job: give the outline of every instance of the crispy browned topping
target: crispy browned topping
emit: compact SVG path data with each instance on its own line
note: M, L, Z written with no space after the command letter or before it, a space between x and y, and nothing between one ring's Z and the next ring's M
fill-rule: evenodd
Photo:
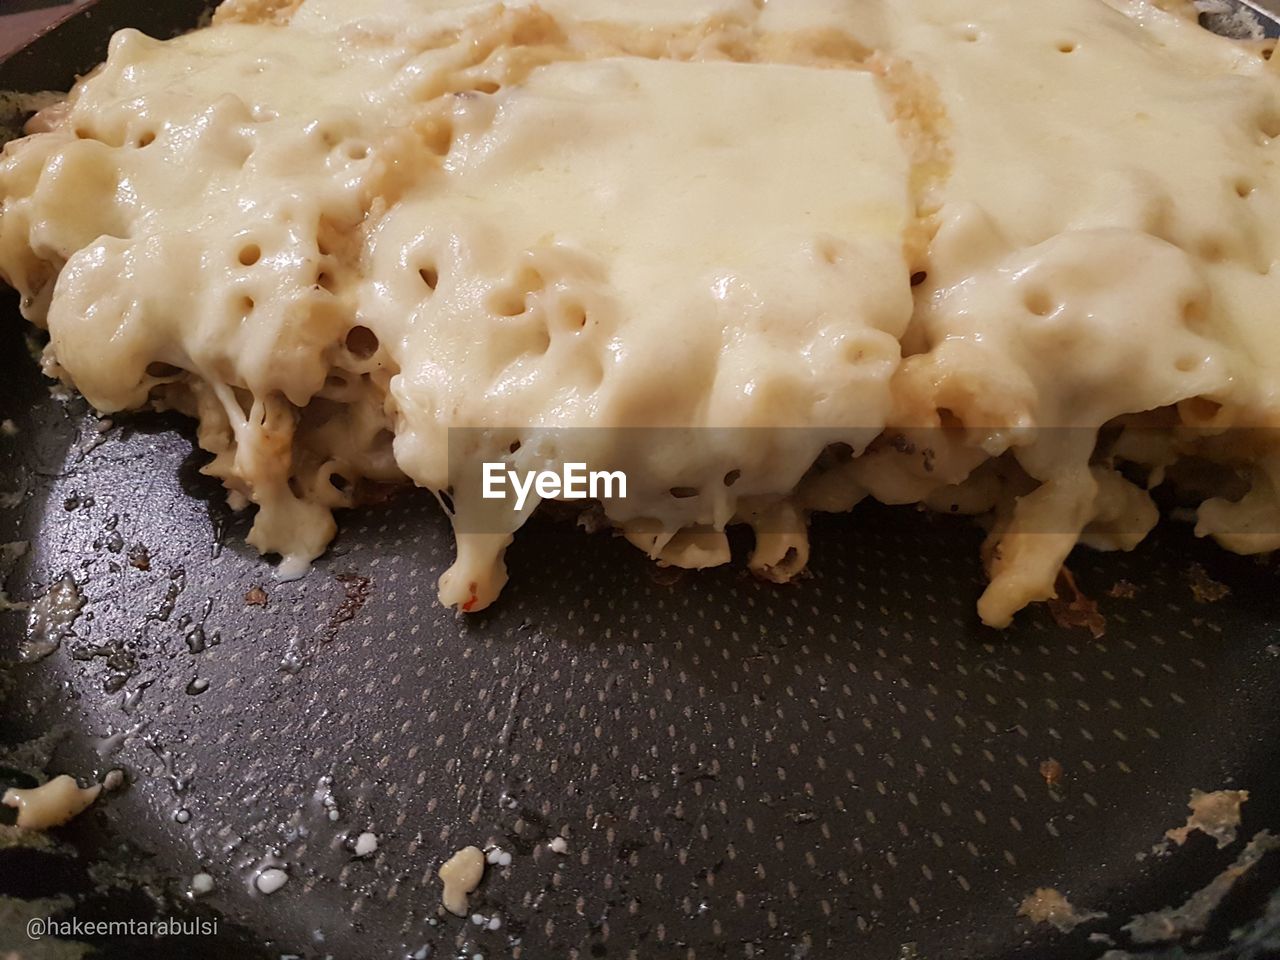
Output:
M127 553L127 558L130 565L139 570L144 571L150 570L151 566L151 561L148 549L145 544L138 543L131 546Z
M1099 639L1105 635L1106 627L1106 619L1099 611L1096 603L1080 591L1070 571L1064 566L1061 570L1056 584L1057 596L1048 601L1049 610L1055 621L1060 626L1065 628L1086 627L1095 639Z
M1190 585L1192 593L1197 603L1211 603L1221 600L1230 594L1230 588L1224 584L1212 579L1201 564L1192 564L1185 573Z
M335 579L344 586L345 597L329 619L327 626L328 635L332 639L336 634L339 626L352 620L368 600L371 590L371 580L367 577L355 574L340 574Z
M1137 587L1132 583L1124 579L1116 581L1107 593L1109 597L1120 599L1132 599L1136 597L1137 593Z
M1064 775L1064 769L1061 763L1055 759L1051 758L1040 763L1039 768L1039 772L1049 786L1055 786L1060 782Z

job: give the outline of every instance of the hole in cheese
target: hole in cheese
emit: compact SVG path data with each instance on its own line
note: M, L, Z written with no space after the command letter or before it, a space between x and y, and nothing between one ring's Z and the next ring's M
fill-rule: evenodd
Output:
M1258 130L1264 140L1268 142L1280 137L1280 111L1268 111L1261 116L1258 121Z
M1028 311L1037 316L1045 317L1053 312L1054 304L1047 292L1040 290L1032 290L1025 295L1024 303Z
M527 306L525 293L519 291L506 289L493 292L489 299L490 308L496 315L510 317L519 315L525 312Z
M432 119L424 122L418 127L419 135L425 147L432 153L438 156L445 156L451 149L453 138L453 126L448 120Z
M1177 406L1180 417L1185 424L1192 426L1203 426L1211 424L1223 410L1223 404L1205 397L1194 397L1180 402Z
M360 359L366 359L372 356L379 348L379 340L372 330L362 325L358 325L351 328L346 337L345 341L346 349L354 356Z
M1194 332L1202 331L1207 321L1207 310L1204 302L1199 299L1190 299L1182 306L1182 315L1183 321L1187 328Z

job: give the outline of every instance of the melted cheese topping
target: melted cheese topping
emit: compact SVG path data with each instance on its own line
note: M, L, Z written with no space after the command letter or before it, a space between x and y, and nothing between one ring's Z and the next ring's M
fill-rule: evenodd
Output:
M0 167L0 274L22 293L24 313L51 333L45 368L75 384L100 410L171 406L201 418L200 440L236 506L259 506L250 541L300 573L333 537L332 508L353 504L362 482L407 480L436 491L453 515L460 555L440 582L443 602L473 611L494 600L506 577L501 553L534 507L480 499L479 462L502 459L525 471L573 460L628 473L628 498L604 503L605 517L657 560L691 567L727 560L726 524L756 527L755 571L781 581L804 567L810 511L846 509L863 496L996 515L984 554L993 580L978 609L988 624L1003 625L1026 603L1051 596L1058 568L1074 543L1131 549L1156 521L1150 498L1115 469L1125 460L1151 469L1154 483L1183 456L1218 460L1252 482L1247 495L1209 499L1197 529L1242 552L1280 547L1280 456L1265 439L1280 410L1275 324L1280 85L1256 47L1227 41L1139 0L1010 0L975 6L960 0L698 0L694 3L563 0L497 6L484 0L232 0L208 28L164 43L122 30L106 63L5 151Z
M1210 792L1192 789L1188 805L1190 811L1184 826L1168 829L1165 834L1166 839L1180 846L1184 845L1193 831L1199 831L1214 839L1218 848L1222 849L1234 842L1241 822L1241 807L1249 798L1249 792L1244 790L1221 790Z
M476 889L484 875L486 864L484 852L474 846L467 846L454 853L438 870L438 875L443 885L441 897L442 905L450 912L458 916L465 916L469 905L468 895Z
M38 787L29 789L9 788L0 798L0 802L17 810L17 826L24 829L43 830L65 824L91 805L96 799L101 790L101 784L96 784L88 788L80 788L73 777L64 774L56 777Z
M479 484L457 475L458 461L501 460L515 441L525 470L553 460L612 464L626 471L631 494L609 507L614 522L661 521L667 533L734 512L722 479L734 468L746 478L737 490L786 495L833 438L865 447L885 426L889 387L911 308L901 237L909 215L904 159L881 111L870 73L737 64L608 59L548 65L488 103L459 105L458 136L439 176L415 185L372 231L370 265L356 313L399 360L391 395L400 416L395 458L418 483L436 490L451 486L462 548L489 546L485 535L524 521L505 501L481 501ZM465 555L441 583L444 602L461 604L497 591L489 560L477 563ZM721 444L683 444L679 428L714 426ZM469 427L470 458L448 441L449 428ZM707 496L673 502L674 486L711 491ZM840 155L860 170L855 182L827 158ZM752 427L777 428L749 448L742 442ZM424 297L424 270L436 285ZM600 423L629 430L588 429Z
M1061 932L1068 933L1080 925L1094 919L1104 918L1107 914L1100 912L1079 912L1064 895L1054 888L1037 888L1034 892L1026 896L1021 902L1017 911L1018 916L1027 918L1032 924L1048 923Z

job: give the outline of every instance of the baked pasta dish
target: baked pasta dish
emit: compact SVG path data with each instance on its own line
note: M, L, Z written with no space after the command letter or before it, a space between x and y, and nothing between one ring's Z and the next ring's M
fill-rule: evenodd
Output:
M1131 550L1158 521L1152 490L1177 482L1201 534L1244 554L1280 547L1280 359L1276 334L1280 281L1280 79L1263 40L1227 40L1197 26L1190 6L1111 0L226 0L206 27L165 42L125 29L114 36L107 61L34 118L0 161L0 275L20 293L22 314L49 333L43 366L103 411L170 408L199 419L198 439L235 508L257 508L249 540L288 576L301 574L335 536L334 509L357 504L373 484L411 483L434 492L456 527L457 559L439 580L441 602L469 612L491 604L507 580L503 551L540 502L485 497L481 464L532 472L571 462L626 474L626 495L603 499L588 515L663 563L696 569L729 561L728 526L753 527L752 570L782 582L809 563L806 528L813 513L849 510L863 498L983 517L989 585L977 605L984 622L1003 627L1026 604L1052 597L1062 563L1076 544Z

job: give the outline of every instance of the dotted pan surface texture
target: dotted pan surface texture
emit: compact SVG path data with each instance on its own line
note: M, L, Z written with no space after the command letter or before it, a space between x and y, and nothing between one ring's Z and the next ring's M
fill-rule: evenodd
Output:
M496 608L462 621L437 606L434 583L453 549L446 522L428 496L408 492L344 516L338 543L305 580L283 585L243 542L244 522L225 511L180 420L126 417L103 429L81 401L53 398L30 358L14 303L0 307L0 411L19 431L0 440L0 491L23 493L0 511L0 540L31 543L3 575L10 597L28 601L69 574L87 602L56 650L34 663L17 663L27 630L23 612L0 612L0 785L32 785L34 775L67 772L98 780L118 768L126 781L47 843L0 843L0 950L46 956L21 933L25 916L218 919L216 938L86 938L106 956L520 957L525 958L1096 958L1114 943L1139 955L1277 956L1276 854L1236 883L1203 933L1139 949L1120 928L1136 914L1181 904L1220 873L1259 829L1280 827L1280 636L1276 564L1222 554L1173 522L1132 555L1074 554L1070 569L1106 620L1105 634L1061 626L1040 606L1001 634L977 624L980 532L966 522L871 507L817 525L811 576L786 587L755 582L741 566L683 575L656 568L625 543L548 519L522 532L509 558L514 579ZM1203 834L1162 855L1151 849L1184 818L1191 789L1249 789L1240 840L1221 851ZM437 867L468 843L510 852L510 867L491 866L470 904L486 927L442 914ZM1015 916L1021 898L1042 885L1058 888L1081 910L1107 913L1066 935ZM289 882L268 896L252 881L266 866L286 870ZM366 830L379 838L375 854L357 858L353 842ZM213 893L189 897L192 875L211 874Z
M118 767L128 780L65 831L80 859L61 851L0 850L0 893L27 899L68 892L106 917L180 913L191 875L207 870L218 887L194 909L221 913L224 935L275 954L398 957L432 945L435 956L620 957L1023 957L1099 955L1087 933L1113 932L1134 913L1180 903L1233 859L1201 836L1167 857L1148 856L1167 828L1181 823L1190 789L1250 788L1244 833L1276 823L1277 607L1274 566L1219 554L1173 528L1130 556L1078 555L1072 567L1107 619L1105 636L1059 627L1042 607L1002 634L978 626L971 607L981 583L974 529L905 510L869 510L819 527L812 577L784 588L755 582L740 567L673 577L621 542L547 521L519 538L510 590L494 610L460 622L436 605L433 580L450 555L448 528L428 498L409 494L346 516L339 544L303 582L277 585L195 470L200 460L173 422L139 417L101 432L80 401L56 402L25 359L2 389L20 432L6 443L0 489L25 488L22 505L0 514L0 539L32 542L7 581L20 600L71 574L87 601L72 631L48 658L5 670L2 735L10 783L40 767L98 778ZM491 868L472 909L503 924L496 932L441 915L436 869L458 846L496 844L513 855L509 869ZM1018 901L1041 884L1111 915L1064 937L1015 918ZM1245 920L1266 901L1264 869L1226 904ZM0 619L0 656L14 661L25 632L21 613ZM281 864L290 881L271 897L251 891L257 869ZM1196 562L1232 593L1211 604L1195 600ZM375 856L356 860L350 843L366 829L380 838ZM5 324L7 355L22 356L15 324ZM1039 770L1050 758L1064 769L1055 786ZM1120 580L1136 585L1133 598L1107 596ZM267 593L265 607L245 601L254 586Z

